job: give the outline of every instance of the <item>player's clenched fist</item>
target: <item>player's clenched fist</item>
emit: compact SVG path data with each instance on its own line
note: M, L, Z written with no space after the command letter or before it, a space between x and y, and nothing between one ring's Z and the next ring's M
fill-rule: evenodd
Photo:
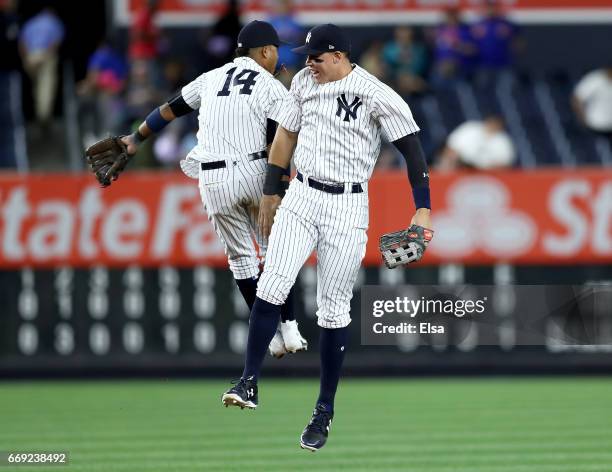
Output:
M281 197L278 195L263 195L260 202L258 221L259 230L264 238L269 238L270 233L276 211L281 202Z

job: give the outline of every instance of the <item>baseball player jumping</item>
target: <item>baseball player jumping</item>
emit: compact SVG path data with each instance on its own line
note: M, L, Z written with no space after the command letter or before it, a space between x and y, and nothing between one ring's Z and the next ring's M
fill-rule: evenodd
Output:
M266 172L267 147L272 140L288 90L272 75L277 66L279 39L277 33L268 22L254 21L244 27L239 34L235 60L200 76L184 87L179 94L149 114L146 119L132 135L121 138L110 138L95 144L87 150L88 159L100 183L105 187L118 177L128 159L136 153L138 145L152 134L159 132L174 119L199 109L198 143L181 164L183 171L191 177L198 178L202 201L227 254L229 265L239 289L250 309L255 301L260 262L253 239L255 237L262 259L265 255L267 245L257 226L258 210ZM306 350L307 344L300 334L295 320L290 312L291 303L288 299L281 309L281 322L274 338L268 341L271 354L278 358L287 352ZM279 199L284 193L287 185L278 187ZM113 153L122 158L112 162Z
M317 250L317 316L320 329L320 352L321 368L319 396L311 419L300 437L301 448L316 451L325 445L334 412L334 399L348 342L348 329L353 288L366 248L368 220L368 182L379 154L383 132L405 157L416 210L409 233L417 242L408 245L415 250L411 256L400 260L407 262L419 260L431 234L429 178L427 166L417 133L419 129L408 106L397 93L350 60L350 42L344 31L331 23L312 28L306 38L306 44L293 51L307 56L306 66L294 77L271 149L259 218L260 228L265 237L270 231L267 258L251 314L244 373L240 381L223 396L233 403L257 405L257 382L267 345L274 335L283 303L295 281L299 270L313 250ZM277 195L285 168L289 165L292 154L297 171L282 202Z

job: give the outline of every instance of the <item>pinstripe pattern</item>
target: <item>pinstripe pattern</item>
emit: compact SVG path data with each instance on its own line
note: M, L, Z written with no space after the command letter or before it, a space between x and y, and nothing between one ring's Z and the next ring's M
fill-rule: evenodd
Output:
M294 178L276 214L270 237L266 263L258 285L257 296L273 304L282 304L295 281L298 272L312 251L317 250L317 310L318 324L325 328L342 328L350 323L350 301L366 247L368 220L368 203L367 184L379 154L382 134L391 141L419 131L409 107L399 95L358 65L342 80L317 85L306 68L295 76L279 123L291 132L299 132L294 159L297 170L305 176L304 183L310 177L322 182L333 183L361 183L364 191L359 193L330 194L310 187Z
M241 161L222 169L200 171L199 186L201 197L207 214L224 246L231 271L236 279L243 279L255 277L259 274L259 260L253 241L254 236L259 248L261 258L265 257L266 245L257 228L257 212L265 177L266 161L263 159L255 161Z
M278 121L284 100L288 93L284 86L252 59L247 57L241 57L221 67L201 75L183 88L181 92L184 99L193 109L199 109L199 129L197 135L198 143L188 156L203 162L218 160L217 155L246 155L264 150L266 146L266 133L267 119ZM258 73L254 78L255 83L250 94L244 94L240 85L229 86L229 96L219 96L218 94L224 87L229 71L236 68L232 76L235 80L241 72L250 70Z
M282 304L295 281L299 270L313 250L317 249L317 316L319 325L328 328L340 328L350 324L350 303L353 293L352 289L365 253L367 238L366 231L368 224L368 193L334 195L322 192L293 179L276 215L269 241L266 264L258 285L257 296L273 304Z
M266 159L251 161L247 155L266 149L266 135L267 119L278 121L288 91L272 75L250 58L242 57L217 69L201 75L182 89L182 97L194 109L199 108L199 129L197 135L198 143L187 157L202 162L225 160L227 166L223 168L199 171L199 190L207 214L224 246L231 270L235 279L244 279L258 276L260 260L253 239L258 243L260 257L265 257L266 245L258 233L257 222L257 210L262 193L266 167Z
M382 134L391 142L419 131L408 105L396 92L359 66L355 66L352 72L343 79L325 84L316 84L307 68L303 69L294 77L284 110L279 122L286 129L300 133L294 157L295 166L304 174L324 182L365 182L370 178L380 151ZM350 104L356 96L364 103L357 111L357 118L344 122L344 112L338 117L338 97L344 93Z

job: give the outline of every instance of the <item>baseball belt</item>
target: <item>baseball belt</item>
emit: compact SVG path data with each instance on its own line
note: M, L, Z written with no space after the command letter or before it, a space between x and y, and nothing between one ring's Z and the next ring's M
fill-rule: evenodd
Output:
M223 168L227 167L227 162L224 160L218 160L220 161L205 162L201 163L201 170L211 170L216 169ZM265 150L255 153L249 154L248 159L251 161L267 158L267 152Z
M341 194L345 193L345 189L347 185L350 185L350 192L346 193L362 193L363 191L362 185L358 183L348 184L329 184L323 183L309 177L308 178L306 184L312 188L328 193L335 194ZM298 171L296 176L299 181L304 183L304 176Z

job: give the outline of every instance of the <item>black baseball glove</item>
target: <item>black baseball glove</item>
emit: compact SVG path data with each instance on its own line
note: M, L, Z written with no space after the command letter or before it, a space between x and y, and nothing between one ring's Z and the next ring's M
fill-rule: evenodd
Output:
M109 186L113 181L117 180L120 175L133 155L127 153L127 145L120 139L124 136L116 136L106 138L95 143L87 148L85 152L87 161L98 182L103 187Z
M429 242L430 242L433 236L433 231L414 224L407 229L391 233L384 234L380 238L379 246L383 260L386 266L391 269L402 265L415 262L421 259Z

